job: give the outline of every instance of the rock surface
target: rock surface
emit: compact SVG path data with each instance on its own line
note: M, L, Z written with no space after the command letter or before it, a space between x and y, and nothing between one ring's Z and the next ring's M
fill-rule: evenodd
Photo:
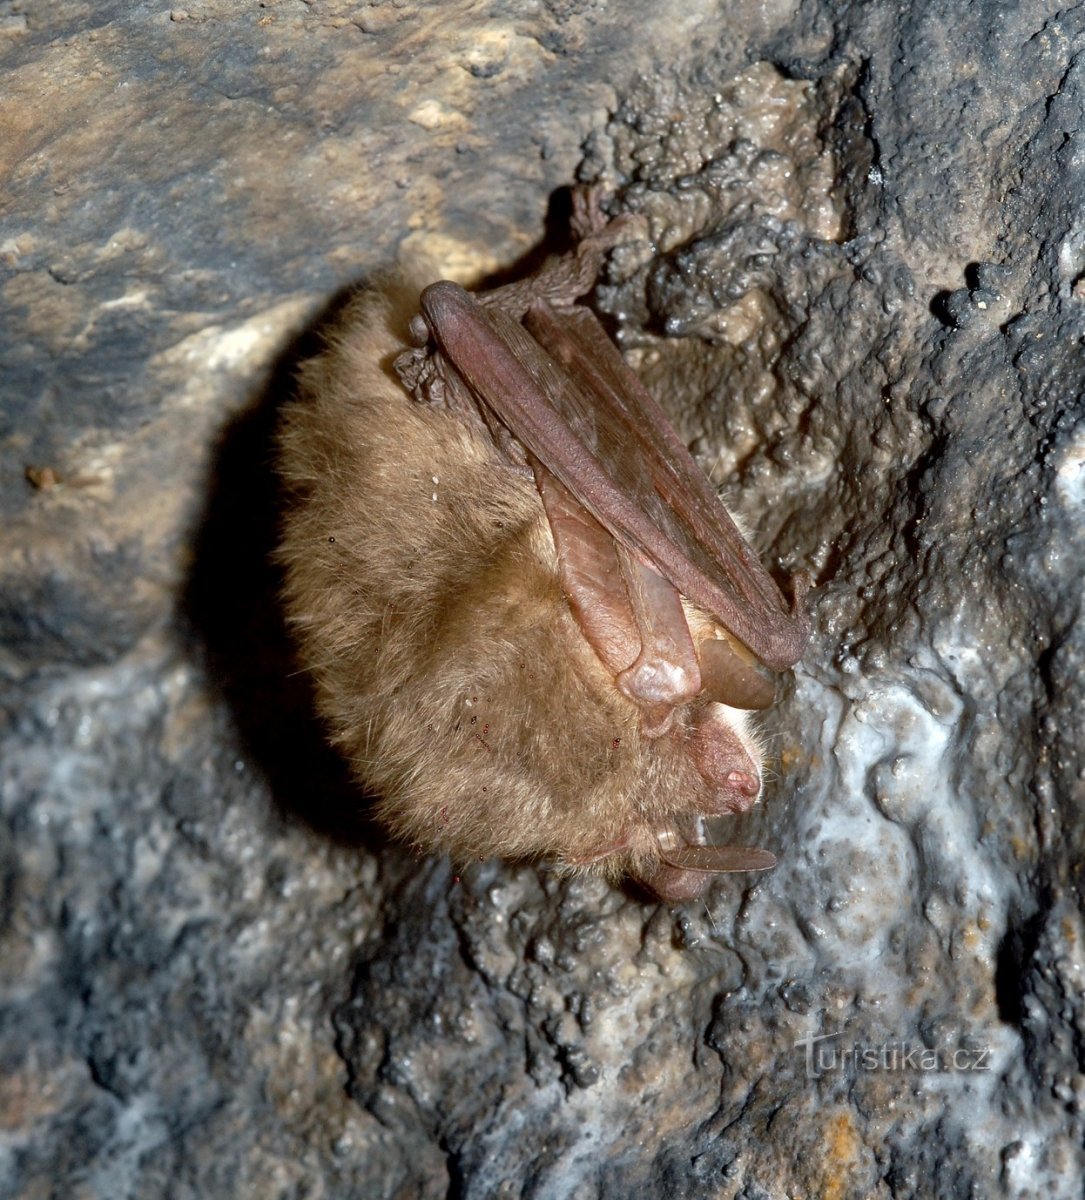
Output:
M3 354L0 495L0 1193L13 1196L1071 1197L1085 1172L1085 955L1082 923L1085 322L1084 10L1051 5L667 5L546 2L503 5L197 0L186 7L0 4ZM313 722L274 600L275 486L269 467L275 411L323 313L344 287L400 253L426 252L463 278L531 260L551 192L577 175L609 182L617 208L646 214L652 242L617 254L600 298L634 361L753 526L773 568L814 571L816 640L768 723L778 781L743 832L782 860L769 877L722 879L702 904L671 910L605 886L487 862L461 874L383 843Z

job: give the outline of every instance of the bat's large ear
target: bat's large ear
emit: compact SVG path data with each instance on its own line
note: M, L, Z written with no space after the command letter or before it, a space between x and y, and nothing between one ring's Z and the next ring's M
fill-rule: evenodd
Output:
M641 732L648 737L660 737L671 729L676 708L696 697L702 689L700 664L678 592L673 586L619 543L538 460L531 461L554 541L562 587L574 616L588 642L624 694L641 708Z
M732 645L726 637L704 639L697 644L704 692L709 698L734 708L746 710L765 710L773 705L776 691L775 676Z
M524 325L545 350L550 364L560 364L566 387L548 387L550 403L581 446L590 449L588 469L562 473L561 464L546 463L617 539L648 561L689 600L702 607L765 667L783 671L799 660L809 638L809 624L801 605L808 583L803 576L795 578L793 604L788 604L741 534L706 477L658 404L626 363L591 311L583 307L556 310L540 299L525 315Z
M793 602L789 604L748 545L661 408L635 375L590 310L571 303L593 285L605 251L624 238L621 220L604 222L595 192L579 192L578 231L584 238L574 255L555 260L531 279L491 291L478 301L447 280L430 286L421 295L422 311L438 345L474 394L621 544L653 567L688 600L704 609L766 668L784 671L800 659L809 638L809 622L803 610L804 579L795 579Z
M764 849L733 846L685 845L661 850L661 863L655 871L640 878L640 882L666 903L681 903L700 897L715 874L767 870L775 866L777 861L774 855Z
M626 694L641 706L651 737L667 731L673 708L699 694L705 666L712 677L711 698L734 707L759 708L772 703L773 682L751 659L779 670L797 660L809 628L801 614L786 614L787 606L660 408L631 372L588 309L556 311L543 302L534 303L525 316L526 329L500 306L482 307L460 287L444 281L427 288L420 297L426 318L439 346L478 400L528 451L550 519L565 589L586 637ZM709 643L699 662L681 607L679 592L705 609L734 639L733 651ZM734 648L749 647L751 662Z

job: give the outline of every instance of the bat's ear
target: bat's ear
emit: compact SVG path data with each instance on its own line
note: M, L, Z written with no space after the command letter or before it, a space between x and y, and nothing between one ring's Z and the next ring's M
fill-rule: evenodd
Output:
M659 867L652 873L639 877L640 882L666 903L683 903L700 897L717 874L767 870L776 866L777 861L774 855L763 849L749 847L707 846L688 846L664 853Z
M734 708L745 710L763 710L769 708L775 700L775 677L765 668L743 657L724 639L704 639L698 645L702 681L705 693L710 699Z
M694 699L702 690L701 670L679 593L670 583L619 543L537 459L532 464L555 545L562 588L585 639L614 679L621 692L641 709L641 733L649 739L665 735L673 725L676 708Z

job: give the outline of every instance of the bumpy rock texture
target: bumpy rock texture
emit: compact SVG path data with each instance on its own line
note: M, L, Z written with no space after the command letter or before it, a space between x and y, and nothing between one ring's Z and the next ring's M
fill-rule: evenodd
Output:
M994 3L738 5L388 3L195 0L187 7L0 3L3 401L0 407L0 673L0 1193L19 1196L912 1197L1078 1196L1085 1163L1085 956L1082 914L1085 427L1085 8ZM403 251L425 250L462 278L508 266L540 240L548 194L576 174L609 182L618 208L646 213L652 243L624 249L599 295L629 353L756 530L773 566L814 571L816 636L788 697L769 717L777 782L737 837L773 847L782 865L766 878L721 880L704 903L673 911L603 886L488 862L462 874L383 844L312 721L275 604L270 428L311 329L341 288Z

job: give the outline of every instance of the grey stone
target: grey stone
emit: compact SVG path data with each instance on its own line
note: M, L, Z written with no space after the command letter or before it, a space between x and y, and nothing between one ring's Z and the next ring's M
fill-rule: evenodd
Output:
M3 353L0 417L0 1193L13 1196L1071 1197L1082 1191L1085 1093L1082 908L1085 255L1081 10L1050 5L766 5L444 4L196 0L184 9L69 1L0 7ZM652 241L620 251L598 296L626 350L752 527L772 569L813 571L816 635L787 695L765 720L777 783L729 835L774 849L781 866L758 880L730 876L685 910L532 867L419 860L383 839L315 723L275 602L272 429L294 367L341 290L400 253L427 253L464 278L532 262L550 193L577 175L610 183L616 209L645 213Z

